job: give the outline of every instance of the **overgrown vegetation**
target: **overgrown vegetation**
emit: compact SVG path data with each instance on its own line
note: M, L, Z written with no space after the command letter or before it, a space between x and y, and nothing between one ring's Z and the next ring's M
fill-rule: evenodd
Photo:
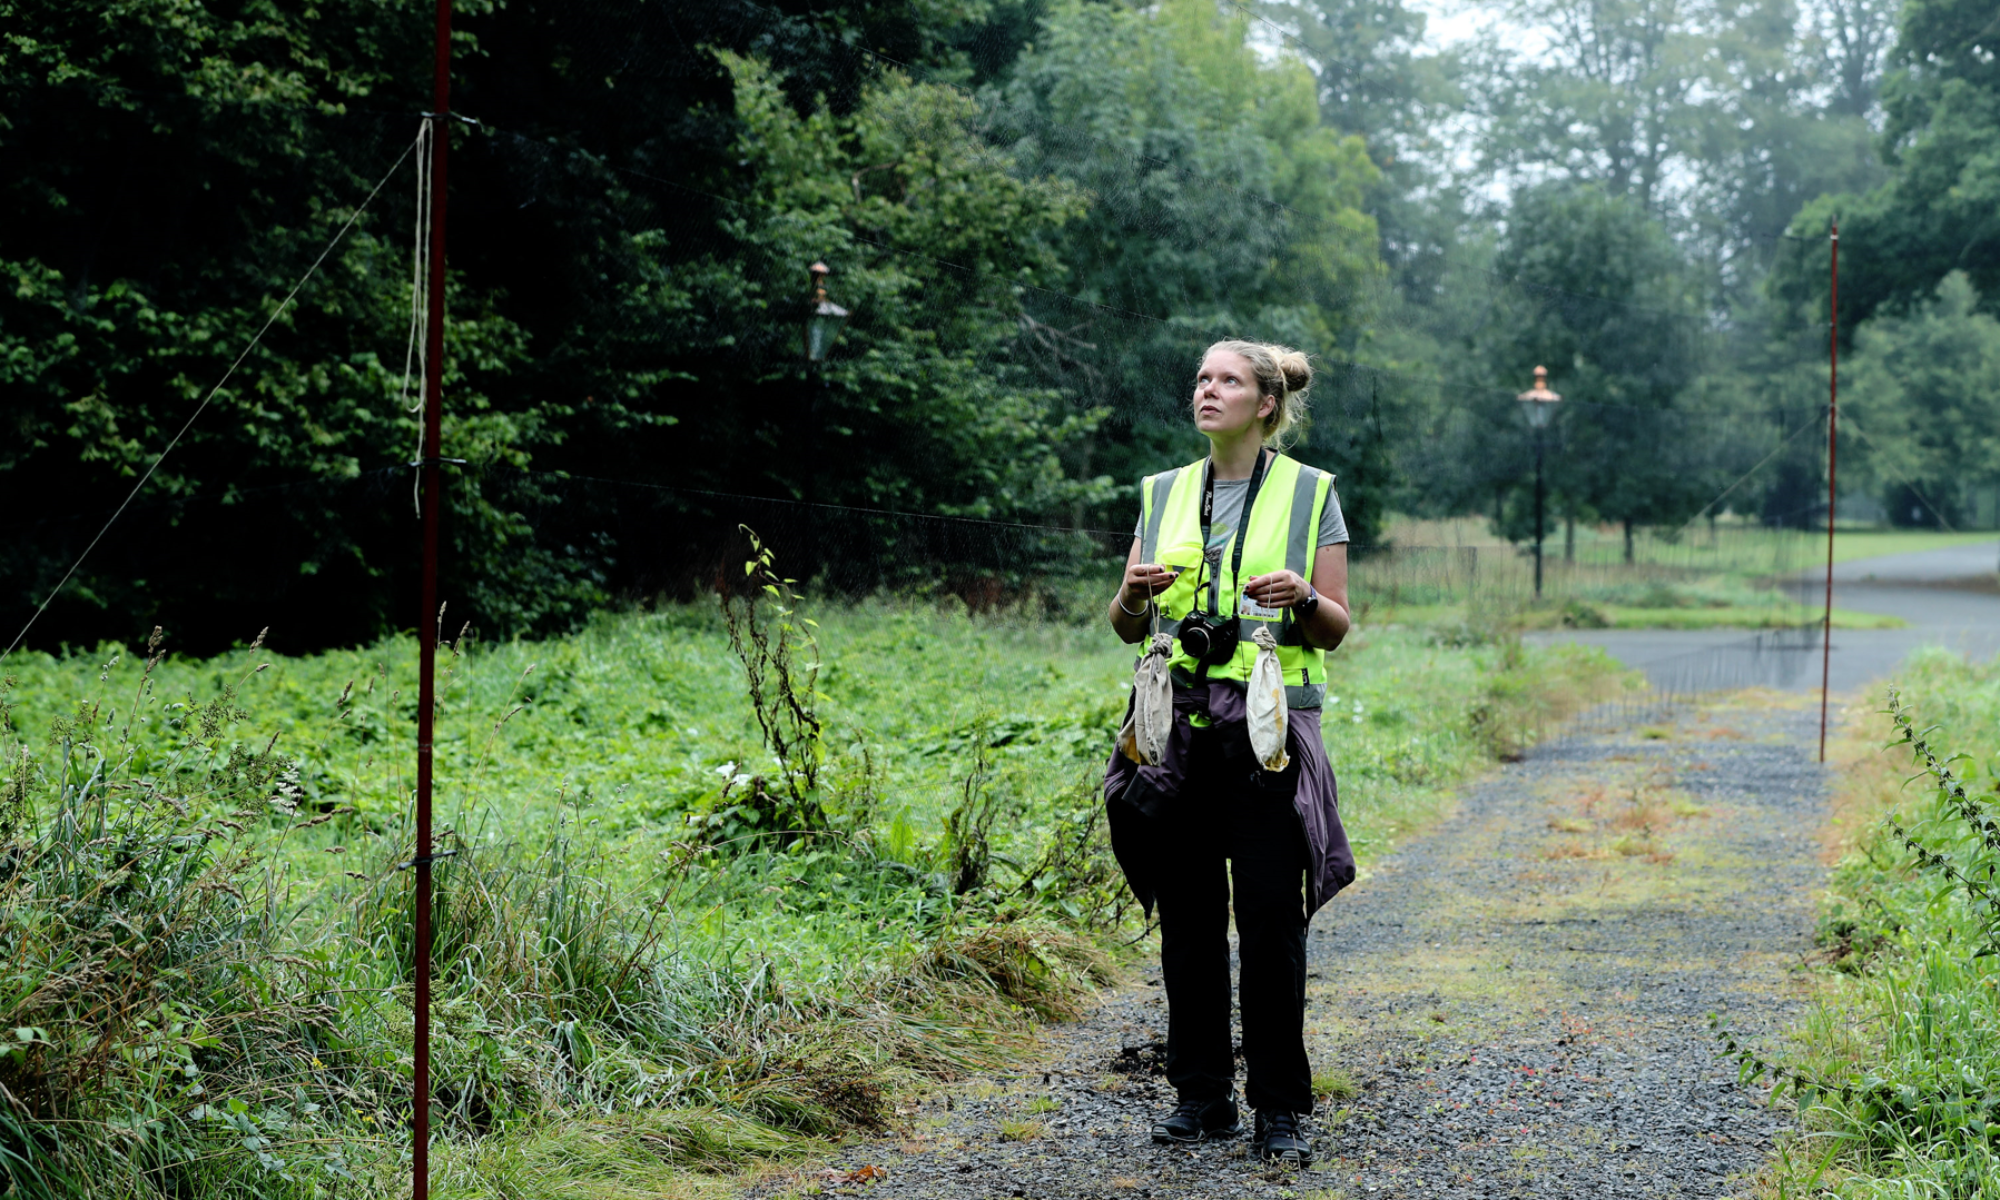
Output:
M573 637L543 643L456 641L442 648L438 765L444 860L437 869L435 1051L439 1195L498 1198L572 1194L638 1198L698 1184L700 1171L806 1151L817 1139L884 1125L896 1090L996 1060L1029 1020L1066 1016L1111 969L1106 947L1141 932L1106 847L1096 784L1121 708L1130 655L1096 630L887 601L807 609L772 575L778 596L601 617ZM121 652L16 658L5 695L0 934L7 946L0 1163L22 1197L375 1195L400 1172L410 1067L409 794L415 648L402 638L361 650L290 659L253 645L207 660ZM1458 645L1409 631L1362 636L1335 657L1327 727L1351 831L1366 856L1436 806L1448 787L1620 680L1601 657L1576 649L1531 651L1501 636ZM779 760L762 733L795 704L809 711L819 766L808 776L797 739ZM768 673L753 693L732 644ZM799 649L811 629L823 659Z
M1886 712L1851 737L1879 746L1884 730L1894 739L1879 753L1850 745L1843 819L1861 826L1835 872L1819 929L1825 960L1835 969L1786 1054L1774 1063L1732 1042L1749 1074L1766 1076L1801 1108L1801 1132L1784 1148L1767 1182L1773 1195L1981 1197L2000 1193L2000 1106L2000 893L1994 883L2000 857L2000 761L1990 753L2000 724L2000 663L1975 664L1940 649L1914 657Z

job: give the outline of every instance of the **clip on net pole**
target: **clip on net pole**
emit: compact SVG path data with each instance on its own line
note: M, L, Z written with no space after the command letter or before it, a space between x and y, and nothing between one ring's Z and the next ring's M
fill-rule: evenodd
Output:
M414 994L412 1142L412 1200L429 1200L431 923L433 855L432 808L436 650L440 619L437 572L442 467L441 426L448 148L450 123L445 120L430 141L431 161L427 310L425 337L423 441L419 456L422 534L420 669L415 809L414 900ZM436 0L434 113L449 117L451 0Z
M1833 593L1835 503L1836 499L1837 429L1838 265L1838 225L1836 218L1832 221L1830 235L1830 304L1828 476L1827 557L1822 643L1822 687L1819 738L1819 762L1825 763L1830 669L1831 617Z

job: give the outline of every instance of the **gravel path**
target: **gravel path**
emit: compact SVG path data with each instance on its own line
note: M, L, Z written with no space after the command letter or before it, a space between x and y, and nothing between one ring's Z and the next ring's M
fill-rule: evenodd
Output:
M1814 855L1824 807L1821 770L1812 762L1815 711L1747 703L1702 709L1671 724L1550 745L1467 790L1456 816L1379 863L1313 921L1308 1040L1332 1095L1309 1123L1320 1156L1310 1172L1280 1172L1249 1159L1247 1139L1186 1150L1151 1146L1146 1131L1173 1099L1158 1071L1166 1013L1155 970L1110 997L1094 1016L1051 1032L1033 1069L974 1080L923 1099L897 1140L850 1146L845 1167L886 1170L849 1186L831 1175L797 1180L791 1192L955 1200L1127 1197L1711 1197L1743 1194L1780 1124L1717 1058L1705 1014L1722 1009L1746 1033L1771 1033L1794 1010L1795 967L1810 947L1812 904L1823 874Z

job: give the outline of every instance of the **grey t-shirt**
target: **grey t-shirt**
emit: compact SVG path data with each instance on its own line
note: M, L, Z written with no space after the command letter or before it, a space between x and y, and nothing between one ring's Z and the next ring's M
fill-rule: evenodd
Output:
M1240 518L1249 479L1219 480L1214 483L1214 505L1209 544L1210 550L1219 550L1227 545ZM1320 520L1316 547L1347 543L1350 539L1336 492L1330 489ZM1143 512L1140 521L1135 527L1134 538L1143 538Z

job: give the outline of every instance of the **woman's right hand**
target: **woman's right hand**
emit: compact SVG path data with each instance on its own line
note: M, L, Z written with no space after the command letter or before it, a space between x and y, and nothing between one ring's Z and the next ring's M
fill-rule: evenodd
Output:
M1128 566L1123 583L1121 595L1127 609L1137 608L1171 586L1179 572L1175 569L1155 564L1136 563Z

